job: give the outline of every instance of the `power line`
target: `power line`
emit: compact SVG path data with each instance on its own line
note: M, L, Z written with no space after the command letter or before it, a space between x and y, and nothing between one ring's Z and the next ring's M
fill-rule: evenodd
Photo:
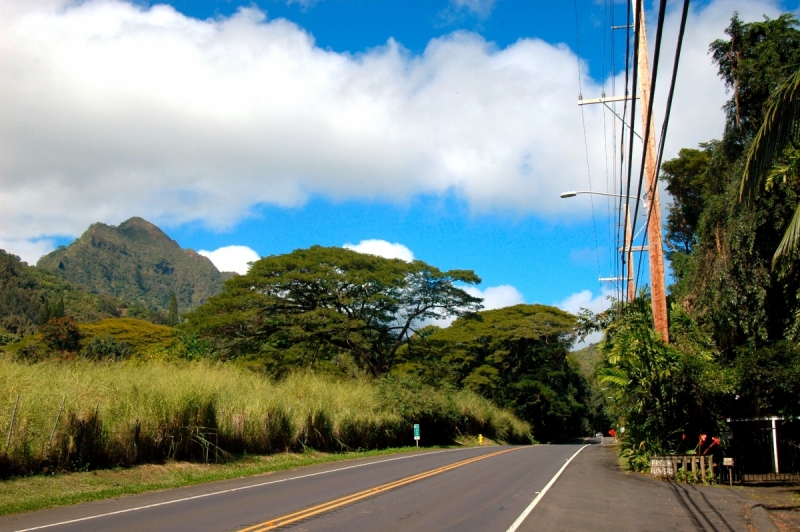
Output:
M660 0L659 14L654 55L654 62L651 77L649 98L643 139L646 144L651 131L654 102L654 97L657 79L661 45L663 36L663 28L665 16L666 4L666 0ZM637 191L637 198L641 198L642 187L644 179L645 165L647 154L647 146L645 145L642 154L642 159L640 169L639 181ZM636 224L636 217L638 216L639 202L637 200L632 221L632 232L635 232ZM638 0L637 19L640 15L642 7L643 8L641 0ZM651 204L654 203L654 196L650 196ZM637 23L636 29L639 30L639 24ZM652 186L657 187L657 182ZM632 249L632 241L630 245Z
M629 139L627 173L627 186L623 188L626 192L626 207L630 213L630 195L632 175L634 128L636 101L636 95L635 88L637 87L638 73L639 41L640 37L639 27L641 18L642 9L642 0L636 0L637 4L637 8L634 14L634 30L633 63L633 74L631 86L633 92L631 102L631 120L629 128ZM624 263L628 254L628 250L623 246L622 262ZM630 19L630 7L629 9L629 21Z
M682 46L688 14L690 0L684 0L680 25L669 91L659 144L656 171L656 178L653 187L657 187L658 180L664 153L666 138L670 115L672 106L677 75ZM647 223L649 225L651 216L653 211L654 202L652 202L648 210ZM640 255L637 267L637 284L638 282L638 271L640 271L642 263L642 257Z
M575 19L576 27L576 50L578 58L577 62L579 90L582 99L582 85L580 59L580 49L579 26L578 9L577 0L574 0ZM585 121L585 113L581 105L581 114L584 138L585 154L589 187L589 192L593 191L592 185L590 165L588 150L588 142ZM592 194L589 194L592 214L594 238L595 240L595 248L598 271L598 276L602 275L599 254L599 246L597 234L597 227L594 207L593 202Z

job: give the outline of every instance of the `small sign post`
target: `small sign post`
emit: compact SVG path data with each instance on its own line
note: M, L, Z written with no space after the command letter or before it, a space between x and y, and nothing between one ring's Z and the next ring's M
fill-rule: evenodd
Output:
M728 467L729 469L729 480L731 487L733 484L733 476L734 458L732 457L724 457L723 460L723 465Z
M419 445L420 435L420 425L418 424L414 424L414 439L418 448Z

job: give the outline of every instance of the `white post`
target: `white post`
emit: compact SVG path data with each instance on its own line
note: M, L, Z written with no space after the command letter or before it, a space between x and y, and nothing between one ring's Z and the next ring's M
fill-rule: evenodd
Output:
M778 447L776 417L771 417L772 431L773 454L774 466L774 472L779 473L778 451Z

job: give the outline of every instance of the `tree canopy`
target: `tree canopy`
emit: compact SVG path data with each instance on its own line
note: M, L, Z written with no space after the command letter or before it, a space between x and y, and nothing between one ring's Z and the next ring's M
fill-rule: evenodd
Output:
M435 385L444 385L472 390L512 410L519 416L532 424L537 438L548 440L558 436L581 433L588 388L576 365L567 355L574 341L575 317L555 307L519 304L515 306L481 312L460 318L447 328L430 328L423 331L401 351L397 372L414 374Z
M275 371L288 366L312 367L320 361L329 361L344 353L352 356L355 362L375 376L390 372L398 351L426 320L461 316L479 310L481 301L457 287L455 283L475 284L481 281L471 270L442 271L421 261L406 262L398 259L388 259L336 247L314 246L287 254L267 257L255 262L247 274L228 280L222 292L188 315L185 328L211 343L220 356L227 359L250 355L258 358Z

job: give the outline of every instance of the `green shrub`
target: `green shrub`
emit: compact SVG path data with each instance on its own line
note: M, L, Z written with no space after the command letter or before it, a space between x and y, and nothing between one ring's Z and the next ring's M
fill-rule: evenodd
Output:
M80 328L82 336L87 339L113 337L116 341L126 343L132 354L142 354L158 346L171 346L175 341L173 328L133 318L111 318L88 324L82 324Z
M131 350L126 342L116 340L112 335L106 335L108 336L91 338L83 347L80 352L81 356L87 359L96 361L109 360L119 361L130 358L131 354Z
M51 319L41 326L39 330L45 344L53 350L71 352L77 352L80 348L81 333L76 322L70 318L62 317L57 317Z

